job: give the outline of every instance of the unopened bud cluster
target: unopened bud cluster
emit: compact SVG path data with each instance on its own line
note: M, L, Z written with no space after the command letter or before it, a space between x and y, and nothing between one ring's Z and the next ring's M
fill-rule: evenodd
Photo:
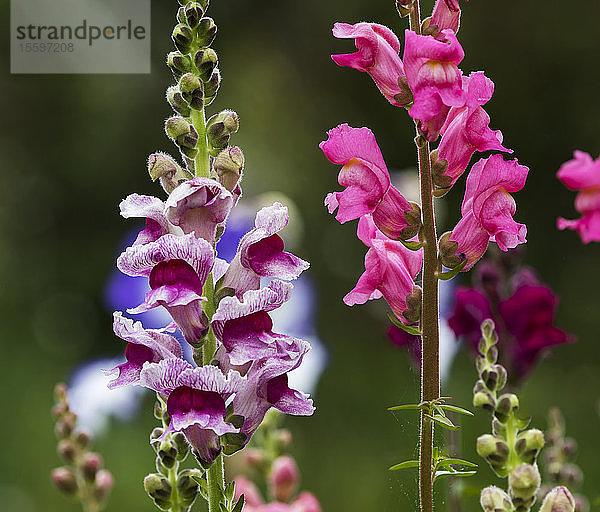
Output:
M171 36L177 50L168 54L167 63L178 83L167 89L167 100L177 115L168 119L165 124L165 130L167 134L179 148L187 167L185 171L169 168L168 177L163 179L161 174L161 183L168 193L180 182L195 174L195 159L207 142L209 154L214 158L227 147L230 135L237 132L239 124L237 114L229 109L210 117L204 128L204 108L212 103L216 96L221 82L221 76L218 66L218 56L210 46L215 39L217 28L212 18L205 16L209 1L188 1L178 9L177 23ZM206 133L198 133L201 127ZM149 171L154 178L149 162Z
M163 427L157 427L150 433L150 443L156 453L156 465L157 473L148 474L144 480L144 488L146 492L160 510L170 510L176 502L183 510L189 510L201 489L201 485L197 482L205 478L202 470L196 469L179 470L179 464L185 460L190 452L190 445L182 432L177 432L166 434L164 426L168 424L170 420L163 402L157 399L154 409L154 416L163 423ZM175 487L171 484L175 481Z
M493 321L488 319L481 324L482 338L479 343L476 364L479 378L474 388L474 405L493 413L492 433L480 436L477 441L477 453L486 459L498 477L508 477L508 493L494 487L486 488L481 494L481 506L486 511L503 511L528 512L534 503L541 483L541 478L536 462L537 456L544 445L544 434L538 429L523 430L529 425L529 420L520 419L517 415L519 407L519 398L514 394L507 393L499 395L507 381L507 370L498 363L497 335Z
M546 434L547 440L547 446L543 454L543 461L548 484L543 485L540 491L541 497L547 496L553 486L564 486L574 493L579 490L583 482L583 474L580 468L574 462L577 452L577 444L574 439L565 436L565 424L564 419L559 409L553 407L549 414L549 426ZM580 494L573 494L576 512L586 512L590 509L588 500Z
M67 399L67 387L63 384L57 384L55 388L55 404L52 411L55 421L55 431L58 439L57 452L65 465L52 470L51 478L55 486L65 494L78 498L86 508L102 509L106 503L113 484L113 478L110 472L104 469L101 456L97 453L89 451L91 436L85 432L77 429L77 417L70 409Z

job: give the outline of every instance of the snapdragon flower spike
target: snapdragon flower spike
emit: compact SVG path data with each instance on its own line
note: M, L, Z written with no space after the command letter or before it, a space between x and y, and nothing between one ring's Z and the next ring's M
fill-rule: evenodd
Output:
M367 215L360 219L357 232L358 237L370 248L365 257L365 271L360 277L354 289L347 294L343 300L349 306L384 297L390 306L396 317L404 323L409 323L403 314L408 310L406 300L408 295L413 293L415 287L414 280L422 268L423 258L422 249L415 251L407 249L401 242L390 240L377 229L372 219Z
M284 252L284 243L282 239L277 233L287 225L289 218L287 208L276 201L272 206L262 208L257 214L255 220L255 228L244 235L240 241L237 252L224 276L223 286L233 288L237 297L242 297L247 290L255 290L259 288L261 277L281 279L288 281L296 279L301 273L309 267L309 263L288 252Z
M310 349L310 344L302 340L293 339L292 346L285 346L278 356L262 358L253 362L247 374L247 384L234 396L233 407L235 414L245 417L241 432L247 435L246 443L258 427L269 409L273 407L284 413L294 415L312 415L315 409L312 400L302 392L292 389L288 385L288 373L300 365L304 356Z
M183 432L189 442L203 461L212 462L220 452L219 435L238 432L240 430L225 421L226 413L225 402L244 385L244 379L235 371L228 372L226 377L219 368L212 366L195 367L181 359L166 359L156 363L146 363L141 371L140 381L141 385L167 396L167 411L171 421L163 436L154 441L159 441L172 432Z
M164 202L155 197L136 194L131 194L120 203L120 214L125 218L146 218L146 228L139 233L133 245L140 245L156 241L165 234L176 232L180 230L170 225L164 214Z
M330 162L343 166L338 175L338 183L345 187L345 191L329 193L324 201L330 214L337 210L336 219L341 223L360 218L365 215L372 214L377 227L390 238L397 239L402 237L402 231L409 226L404 214L412 210L409 203L391 183L388 170L373 133L369 128L353 128L345 123L328 131L328 139L320 143L320 147Z
M243 373L242 367L250 362L261 358L277 356L282 347L292 346L297 340L286 335L272 332L273 322L268 312L278 308L291 297L292 284L279 281L272 281L268 286L258 290L249 290L245 292L241 300L234 296L223 298L220 302L217 310L212 319L212 326L216 336L222 343L219 353L227 356L226 366L238 368ZM224 361L222 357L216 357Z
M208 324L202 309L202 301L206 300L202 295L202 289L213 264L214 254L211 245L205 240L196 238L193 234L178 236L167 234L155 242L142 245L135 245L126 249L117 259L117 266L125 275L148 277L151 290L146 293L145 301L137 307L127 311L133 314L141 313L159 306L165 307L181 330L186 340L191 343L197 342L205 335Z
M173 225L178 226L186 233L194 233L197 238L203 238L208 242L214 245L217 225L225 221L233 205L233 195L219 182L209 178L196 178L180 184L169 196L165 205L165 216Z
M590 154L580 151L575 151L573 159L563 164L556 175L570 190L579 190L575 203L575 207L582 215L581 219L571 220L559 218L557 224L559 230L570 229L577 230L583 242L600 241L600 158L594 161Z
M461 107L465 102L465 96L462 86L462 73L457 66L464 57L464 52L453 31L447 29L440 32L441 41L431 36L421 36L410 30L405 30L405 46L403 60L407 79L414 96L414 104L409 111L409 115L419 121L419 127L428 141L434 141L438 138L439 134L451 107Z
M411 100L410 90L399 87L398 79L405 77L402 61L399 56L400 43L397 37L389 28L379 24L362 22L352 25L345 23L335 23L332 34L337 38L353 38L358 51L351 54L339 54L331 56L335 63L341 66L347 66L369 74L383 95L392 105L403 106Z
M491 100L494 90L494 83L481 72L475 72L466 77L462 77L462 86L466 96L465 106L451 108L447 118L441 130L442 138L438 148L438 158L448 161L448 168L443 175L451 177L451 187L465 170L475 150L480 152L494 150L512 153L512 150L505 148L502 144L503 136L499 130L495 131L489 128L490 117L481 106Z
M449 241L457 243L457 255L467 260L462 271L468 271L483 256L489 241L495 241L500 249L504 251L526 242L527 226L514 221L513 216L516 211L516 203L510 193L518 191L524 187L529 168L518 164L518 160L505 161L501 155L496 154L486 159L479 160L472 168L467 179L464 199L461 208L462 217L452 232Z
M145 330L140 322L136 322L123 316L121 312L113 312L113 329L116 335L128 342L125 353L126 362L105 373L108 375L117 374L116 378L108 383L108 387L112 389L126 385L139 385L142 367L145 362L158 362L164 359L182 357L182 349L176 339L166 333L170 330L170 326L160 330Z

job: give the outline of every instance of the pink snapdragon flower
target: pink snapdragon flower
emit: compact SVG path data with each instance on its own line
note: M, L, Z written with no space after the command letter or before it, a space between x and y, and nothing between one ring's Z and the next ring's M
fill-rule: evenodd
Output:
M429 141L435 141L438 137L441 128L451 107L462 107L465 102L465 95L462 86L462 73L458 67L464 56L464 52L453 31L447 28L441 31L441 41L431 36L419 35L410 30L405 30L405 46L403 58L407 80L414 96L414 105L409 111L410 116L419 121L419 127Z
M332 34L337 38L354 38L357 52L350 54L344 54L332 55L332 59L340 66L347 66L369 74L381 92L392 105L403 106L407 101L399 101L394 96L410 92L401 88L398 83L398 79L405 76L402 62L399 56L400 43L396 35L388 28L380 24L363 22L353 25L342 23L335 23Z
M406 299L408 295L413 293L415 287L414 280L422 267L423 257L422 250L412 251L406 248L401 242L388 239L377 229L372 219L368 216L363 216L359 222L357 235L369 248L365 258L365 271L360 277L354 289L347 294L343 300L348 305L363 304L368 300L372 300L384 297L390 306L396 317L405 323L408 323L403 314L407 309Z
M400 238L403 230L410 225L403 214L412 210L410 204L391 183L388 170L373 133L369 128L353 128L345 123L328 131L328 139L319 145L328 159L333 163L343 166L338 175L338 183L345 187L345 191L329 193L324 202L331 214L337 209L336 219L341 223L360 218L365 215L372 214L377 227L387 236L394 239Z
M495 241L503 252L526 241L527 227L514 221L513 216L516 210L516 204L510 193L518 191L524 187L529 168L518 164L518 160L504 161L501 155L496 154L486 159L481 159L473 166L467 179L465 195L461 208L462 217L452 232L449 240L457 243L457 254L465 258L467 263L462 270L467 271L483 256L489 241Z
M321 508L319 503L315 496L311 493L306 491L301 492L292 502L275 501L270 503L264 503L262 496L254 483L242 476L235 477L235 492L234 497L236 501L243 494L245 499L244 512L321 512Z
M579 190L575 202L575 207L582 215L581 219L570 220L559 218L557 224L559 230L570 229L577 230L583 242L587 244L592 241L600 241L600 158L594 161L589 154L581 151L575 151L573 159L563 164L556 175L570 190Z
M462 86L465 93L466 101L463 106L451 108L447 118L441 129L442 137L438 150L438 158L448 161L448 168L444 174L452 178L451 186L462 175L475 151L481 152L491 150L504 151L512 153L512 151L502 146L503 135L499 130L495 131L489 128L490 117L481 106L491 100L494 90L494 83L481 72L475 72L467 77L462 77Z

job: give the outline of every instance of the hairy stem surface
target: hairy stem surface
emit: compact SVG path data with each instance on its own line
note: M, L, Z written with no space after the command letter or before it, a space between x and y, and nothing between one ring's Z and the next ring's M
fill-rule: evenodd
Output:
M417 127L417 145L419 165L421 204L423 219L423 253L424 261L422 275L422 283L423 293L421 330L422 334L421 387L421 401L429 401L438 398L440 394L439 373L439 336L438 313L438 279L436 275L438 268L437 237L434 213L432 175L431 171L429 143L422 138ZM425 417L423 410L420 421L419 470L419 495L421 512L433 512L433 480L432 476L433 448L433 423ZM421 24L419 0L414 0L410 15L410 29L421 35Z

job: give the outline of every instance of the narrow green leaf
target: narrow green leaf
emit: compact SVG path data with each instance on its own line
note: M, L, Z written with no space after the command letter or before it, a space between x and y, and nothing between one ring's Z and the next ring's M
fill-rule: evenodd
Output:
M226 498L228 503L231 503L233 500L234 492L234 488L235 486L233 481L226 486L224 494Z
M387 410L391 411L400 410L418 410L421 408L419 404L402 404L404 405L393 406L388 408Z
M468 410L455 406L447 404L440 404L440 408L453 412L470 416L475 416L473 415L475 414Z
M421 336L422 334L418 327L414 326L405 325L396 317L392 314L388 312L388 318L394 325L403 330L409 334L416 336Z
M478 465L469 461L464 460L456 458L441 458L438 463L438 465L442 466L459 465L467 467L474 467L472 468L478 467Z
M437 471L434 477L434 483L437 479L441 478L452 477L469 477L474 475L478 472L474 471Z
M468 260L464 260L463 262L458 265L455 269L450 270L446 272L436 272L436 276L439 280L443 280L446 281L451 279L457 275L465 266Z
M242 512L243 507L245 502L244 495L242 494L234 507L231 512Z
M228 508L221 502L220 501L219 506L220 512L230 512L226 509Z
M403 469L418 467L419 465L419 461L417 460L409 460L395 465L389 468L390 471L394 471L398 470Z
M454 431L459 430L461 426L454 425L451 420L444 416L442 416L435 414L437 415L424 415L428 418L438 424L442 427L449 430Z

